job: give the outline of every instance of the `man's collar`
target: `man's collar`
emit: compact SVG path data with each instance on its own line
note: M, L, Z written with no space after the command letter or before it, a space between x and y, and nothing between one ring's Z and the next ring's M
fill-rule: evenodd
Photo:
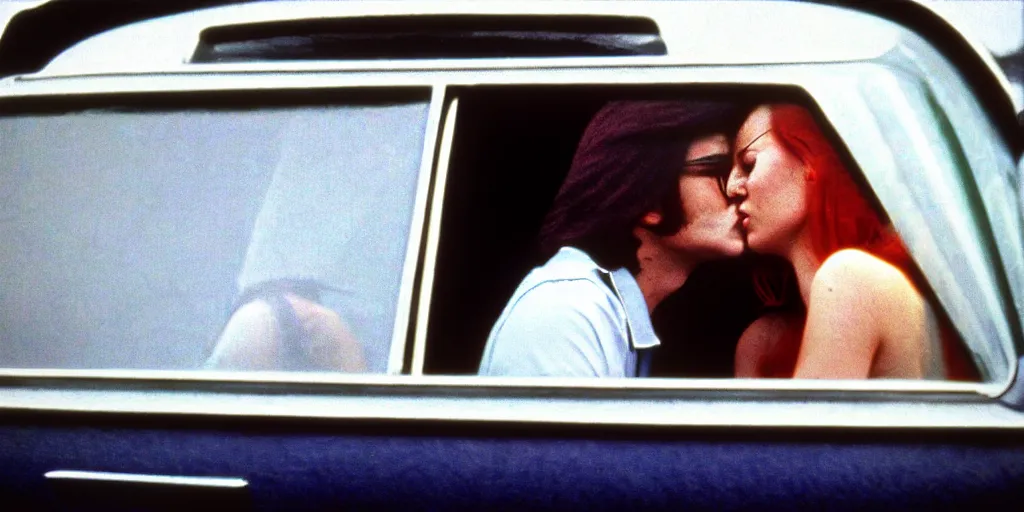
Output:
M560 249L552 259L560 262L577 263L583 263L589 266L596 266L601 269L587 253L577 248L569 246L560 248Z
M560 263L584 263L595 268L609 283L614 293L618 296L624 307L631 346L634 351L638 349L648 349L660 345L660 341L655 334L645 299L634 276L625 267L612 271L608 271L596 264L587 253L574 247L562 247L555 256Z
M635 278L628 269L623 267L609 273L615 291L622 301L626 312L627 320L627 325L630 331L630 338L633 350L642 349L647 349L661 345L655 333L645 299Z

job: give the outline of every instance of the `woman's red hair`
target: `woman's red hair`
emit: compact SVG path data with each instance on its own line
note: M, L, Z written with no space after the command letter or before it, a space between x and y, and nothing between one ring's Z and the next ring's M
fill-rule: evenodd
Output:
M855 248L869 253L895 266L920 287L923 279L899 236L888 222L883 219L866 197L821 129L808 110L800 106L789 104L771 105L771 129L779 143L802 163L806 170L808 197L806 228L814 254L820 262L842 249ZM975 380L977 376L954 332L951 325L943 325L942 336L946 368L950 379ZM779 281L763 274L755 276L755 290L767 305L780 304L782 295L770 283Z

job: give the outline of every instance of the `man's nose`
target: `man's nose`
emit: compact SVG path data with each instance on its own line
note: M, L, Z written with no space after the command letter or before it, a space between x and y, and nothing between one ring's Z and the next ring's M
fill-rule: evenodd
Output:
M744 197L746 192L745 188L746 182L746 178L739 169L734 168L728 176L725 189L727 198L734 199Z

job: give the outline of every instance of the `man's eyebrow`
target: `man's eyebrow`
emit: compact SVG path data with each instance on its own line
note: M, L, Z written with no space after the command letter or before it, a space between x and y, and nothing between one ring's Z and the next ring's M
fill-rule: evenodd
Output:
M737 151L737 154L741 154L748 150L750 147L752 145L768 133L773 131L769 128L754 138L741 149Z

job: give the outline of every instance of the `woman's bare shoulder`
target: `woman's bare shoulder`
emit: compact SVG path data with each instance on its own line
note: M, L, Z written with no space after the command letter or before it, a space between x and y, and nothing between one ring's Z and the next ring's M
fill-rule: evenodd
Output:
M923 298L911 281L899 268L869 253L854 249L847 249L834 253L824 262L815 276L811 289L812 301L817 300L829 303L829 308L836 314L854 315L866 321L871 319L885 332L893 332L905 329L910 318L916 318L926 314L927 306ZM916 325L921 322L909 322Z
M870 291L875 294L898 295L914 289L912 284L900 269L880 258L867 252L857 249L844 249L832 254L824 261L815 275L812 284L812 289L826 287L841 293L855 290Z

